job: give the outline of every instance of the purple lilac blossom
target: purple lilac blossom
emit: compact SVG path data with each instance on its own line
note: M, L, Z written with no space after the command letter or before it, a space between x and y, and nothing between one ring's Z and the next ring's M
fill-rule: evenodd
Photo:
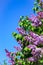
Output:
M11 55L11 51L10 53L6 48L5 50L6 54L8 57L12 57L9 55Z
M22 49L23 45L21 40L20 40L18 40L18 43L21 47Z
M43 35L41 36L39 36L41 42L43 43Z
M26 34L25 30L21 28L17 28L17 29L19 32L19 33L23 35Z
M29 61L33 61L34 62L38 61L39 57L40 59L41 52L41 48L37 48L35 45L31 45L31 44L27 46L28 48L32 49L31 55L32 53L33 56L28 58Z
M30 32L30 36L25 36L25 39L34 44L35 45L43 44L43 36L40 35L39 37L39 35L34 33L35 32Z
M34 58L35 61L38 61L40 58L41 53L41 49L40 48L36 48L34 52L32 49L32 54Z
M38 37L40 35L33 33L35 32L30 31L30 36L34 38Z
M38 18L37 16L31 15L33 16L29 19L32 21L32 26L38 26L42 24L42 23Z
M43 36L40 36L36 37L34 42L33 43L37 45L42 44L43 46Z
M29 57L28 60L29 61L34 62L35 61L33 57Z
M20 47L16 46L13 47L18 51L22 50L21 49Z
M38 45L40 44L40 40L39 37L36 37L33 42L33 44Z
M30 36L26 36L24 37L27 41L32 42L32 38Z
M31 44L27 46L28 48L32 49L36 49L36 46Z
M13 57L11 52L10 52L6 49L5 48L6 54L10 59L9 62L13 65L15 64L14 57L14 55ZM15 55L17 53L12 53Z
M40 35L33 33L35 32L30 32L30 35L33 39L33 44L37 45L42 44L43 44L43 35L41 36L42 35L38 36Z
M36 49L32 50L31 54L34 56L35 55L36 56L40 54L41 52L41 48L37 48L36 46Z
M18 44L21 44L23 42L20 40L19 39Z
M43 11L41 11L37 13L40 17L41 18L43 19Z

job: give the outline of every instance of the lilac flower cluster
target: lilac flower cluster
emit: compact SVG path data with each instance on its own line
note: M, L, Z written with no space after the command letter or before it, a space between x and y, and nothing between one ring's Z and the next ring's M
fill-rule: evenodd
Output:
M42 19L43 19L43 11L41 11L37 13L39 18Z
M17 46L14 46L14 47L17 51L21 51L21 48Z
M31 54L34 56L28 58L29 61L34 61L34 62L38 61L39 58L40 60L41 50L42 49L35 47L37 46L31 44L26 47L30 48L32 50Z
M31 31L30 34L30 36L25 36L25 39L32 43L32 44L37 45L43 45L43 36L42 35L38 36L40 35L34 33L34 32Z
M17 28L17 30L18 30L20 34L25 35L26 34L25 30L21 28Z
M14 57L16 56L12 56L17 54L13 52L14 53L7 51L9 50L5 49L6 53L6 55L10 58L9 62L13 65L15 64Z
M33 16L29 19L32 21L32 26L39 26L43 23L38 19L38 16L31 15ZM39 13L38 12L38 14L39 14Z

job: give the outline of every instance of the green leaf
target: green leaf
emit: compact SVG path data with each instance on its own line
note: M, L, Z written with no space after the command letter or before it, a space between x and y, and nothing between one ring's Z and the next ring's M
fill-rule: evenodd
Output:
M27 50L31 51L30 50L27 46L26 48L25 46L24 51L29 51Z
M19 22L19 26L22 27L23 26L23 22Z
M24 19L24 16L20 16L20 21Z
M35 8L32 8L32 9L35 14Z
M38 9L40 8L36 7L36 11L38 11Z
M12 35L15 36L18 34L15 32L13 32Z
M43 31L41 34L43 35Z
M39 60L40 63L43 63L43 60Z
M41 19L42 24L43 23L43 19Z
M25 65L25 62L23 60L22 64Z
M41 0L36 0L37 3L41 2L39 1Z
M17 33L16 38L17 40L19 36L19 35Z

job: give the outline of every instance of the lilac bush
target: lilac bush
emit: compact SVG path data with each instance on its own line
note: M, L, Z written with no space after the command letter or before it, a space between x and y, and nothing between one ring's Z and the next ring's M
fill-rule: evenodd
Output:
M18 30L19 33L13 32L12 34L13 36L16 40L20 46L21 47L15 46L13 47L18 51L16 52L10 52L6 49L5 48L6 54L10 59L9 61L11 65L43 65L43 0L36 0L34 4L34 8L33 9L34 13L38 14L35 16L36 15L32 15L32 17L24 16L26 17L22 16L20 17L19 24L20 28L19 26L16 30Z

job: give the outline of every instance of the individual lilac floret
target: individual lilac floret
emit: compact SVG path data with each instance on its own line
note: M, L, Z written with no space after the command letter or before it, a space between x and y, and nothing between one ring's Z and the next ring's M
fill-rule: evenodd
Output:
M26 34L25 30L21 28L17 28L17 30L18 30L20 34L25 35Z

